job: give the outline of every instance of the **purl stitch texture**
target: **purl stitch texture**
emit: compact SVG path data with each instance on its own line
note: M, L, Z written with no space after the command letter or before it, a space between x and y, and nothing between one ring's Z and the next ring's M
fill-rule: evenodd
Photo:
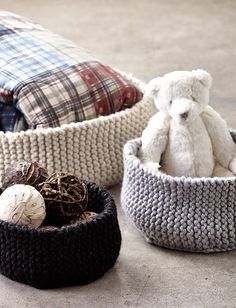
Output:
M52 288L80 284L86 284L100 277L110 268L114 265L119 254L121 242L121 235L117 219L117 213L114 201L110 193L91 182L87 182L87 186L89 195L88 210L100 213L90 220L81 222L77 224L65 226L61 228L43 229L32 229L26 226L0 221L0 272L4 275L14 280L28 284L38 288Z
M236 249L236 177L226 178L197 178L173 177L163 174L155 175L143 168L137 156L138 150L141 145L141 139L136 139L128 142L124 148L124 176L121 194L121 204L123 209L127 215L145 237L148 242L156 245L179 250L203 252L207 253L212 252L225 251ZM236 142L236 132L231 132L235 142Z
M5 167L15 161L37 161L39 164L47 169L49 174L56 172L67 172L88 180L95 181L98 185L107 186L119 183L122 179L123 171L122 152L124 144L131 139L139 137L146 126L150 118L156 111L153 102L144 97L143 99L131 108L106 116L102 116L92 120L77 123L73 123L56 128L52 128L29 130L16 133L7 132L7 133L0 132L0 178L4 173ZM123 74L127 79L131 81L143 92L145 88L145 84L130 75Z

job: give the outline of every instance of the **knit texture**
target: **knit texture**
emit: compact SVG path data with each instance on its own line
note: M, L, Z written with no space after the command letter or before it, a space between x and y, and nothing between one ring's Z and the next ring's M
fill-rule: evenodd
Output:
M99 213L100 214L87 221L72 225L47 230L39 229L32 229L26 226L0 221L0 272L11 279L31 285L38 288L51 288L79 284L84 284L92 281L103 275L107 270L113 266L119 254L121 242L121 236L117 218L116 206L113 199L109 193L105 190L92 183L87 183L89 197L88 210Z
M121 203L123 208L126 213L145 237L147 241L153 244L174 249L190 251L206 252L228 251L236 248L236 177L226 178L197 178L173 177L163 174L156 175L143 168L137 156L141 143L140 139L128 141L124 148L124 176L121 197ZM236 143L236 131L232 135Z
M104 186L112 185L121 181L123 172L122 153L124 144L130 139L139 137L146 126L150 118L155 112L154 104L145 98L131 108L106 116L102 116L96 119L91 120L78 123L73 123L56 128L48 128L23 131L18 133L7 132L7 133L0 132L0 176L2 176L7 165L16 160L38 161L40 165L46 167L49 173L58 172L69 172L80 177L93 181ZM127 79L131 81L143 92L145 85L129 75L123 74Z

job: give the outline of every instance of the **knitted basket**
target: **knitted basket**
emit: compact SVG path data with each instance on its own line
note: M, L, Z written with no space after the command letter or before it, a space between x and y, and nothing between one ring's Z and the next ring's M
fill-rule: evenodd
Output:
M127 143L124 148L124 176L121 197L121 203L124 210L137 227L143 234L148 242L157 245L173 249L189 251L206 252L228 251L236 248L236 177L226 178L197 178L173 177L163 174L155 175L143 168L137 156L138 151L141 145L141 139L136 139ZM236 132L232 133L235 143L236 141Z
M121 236L117 218L116 206L112 197L107 191L90 182L87 183L89 197L88 210L100 213L90 220L60 228L46 229L34 229L24 226L0 221L0 272L4 275L14 280L28 284L38 288L51 288L79 284L85 284L98 278L114 265L119 253L121 242Z
M16 160L38 161L40 165L45 166L50 174L58 171L69 172L85 179L93 181L100 185L107 186L115 184L121 181L123 172L122 153L124 144L130 139L139 137L146 126L150 118L156 111L153 103L145 98L131 108L106 116L102 116L95 119L77 123L73 123L56 128L52 128L29 130L16 133L6 133L0 132L0 178L4 171L6 166ZM129 75L121 74L131 81L143 92L145 86L143 83Z

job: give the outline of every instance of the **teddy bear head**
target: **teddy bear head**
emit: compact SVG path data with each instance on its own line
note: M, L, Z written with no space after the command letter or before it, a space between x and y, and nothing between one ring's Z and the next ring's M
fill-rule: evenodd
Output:
M209 102L209 91L212 81L210 74L203 70L199 69L191 71L175 71L167 74L162 77L158 77L150 81L147 86L145 94L150 95L154 98L154 101L157 108L162 111L167 112L174 121L180 124L186 125L194 120L204 109Z

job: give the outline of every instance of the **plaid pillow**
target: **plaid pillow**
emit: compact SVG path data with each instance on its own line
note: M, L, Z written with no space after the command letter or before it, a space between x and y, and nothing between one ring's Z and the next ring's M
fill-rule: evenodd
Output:
M142 93L129 81L108 66L103 64L73 43L45 29L39 25L29 20L8 12L0 12L0 110L4 110L0 117L0 129L4 131L18 131L22 129L42 127L56 127L68 123L88 120L103 115L107 115L132 106L142 98Z
M8 131L17 131L26 130L27 128L28 127L24 117L20 111L16 109L14 105L13 104L9 104L3 103L0 102L0 130L5 132Z

